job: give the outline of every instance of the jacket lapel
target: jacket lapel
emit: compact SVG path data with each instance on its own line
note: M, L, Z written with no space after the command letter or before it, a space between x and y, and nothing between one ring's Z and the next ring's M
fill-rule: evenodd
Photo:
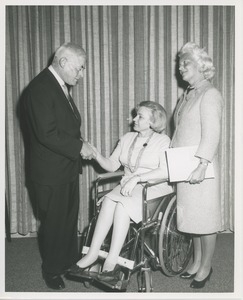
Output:
M47 67L47 73L50 78L53 82L54 85L55 83L56 88L58 91L60 95L60 97L64 102L65 100L65 104L70 112L72 113L72 115L76 122L79 122L77 123L81 124L81 117L79 112L72 98L73 97L70 97L71 102L74 109L74 113L68 102L68 100L62 88L58 82L55 77Z

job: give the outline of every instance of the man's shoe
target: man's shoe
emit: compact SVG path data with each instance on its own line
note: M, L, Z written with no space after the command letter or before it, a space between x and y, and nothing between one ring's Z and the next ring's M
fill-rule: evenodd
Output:
M64 281L63 280L61 276L59 275L51 275L44 273L43 274L43 279L44 279L47 286L52 289L59 290L64 289L65 287Z

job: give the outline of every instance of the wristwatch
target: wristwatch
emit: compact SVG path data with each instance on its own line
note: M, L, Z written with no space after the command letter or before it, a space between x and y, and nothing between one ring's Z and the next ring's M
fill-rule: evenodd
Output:
M204 162L200 161L200 164L204 166L208 166L208 162Z

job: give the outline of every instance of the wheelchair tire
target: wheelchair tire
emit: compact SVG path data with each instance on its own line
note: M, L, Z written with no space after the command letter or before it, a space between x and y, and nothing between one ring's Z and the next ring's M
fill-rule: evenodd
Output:
M177 230L176 221L176 195L170 201L167 206L163 215L160 227L159 238L159 258L163 273L168 276L174 276L184 271L188 264L191 258L193 246L191 237L189 235L182 233Z

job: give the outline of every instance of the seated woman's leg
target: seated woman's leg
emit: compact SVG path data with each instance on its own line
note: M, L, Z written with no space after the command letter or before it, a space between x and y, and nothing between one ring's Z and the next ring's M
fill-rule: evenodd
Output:
M113 222L114 214L116 206L117 203L113 201L108 198L105 198L102 204L101 210L100 210L96 225L92 239L92 240L89 251L88 251L87 255L77 262L77 265L82 268L86 268L87 267L94 262L95 262L98 257L98 254L101 246L104 240L110 229Z
M126 237L130 224L130 218L128 214L121 203L117 203L116 208L114 214L113 228L111 244L109 253L106 259L103 267L103 271L109 271L113 270L116 264L117 264L118 258Z

